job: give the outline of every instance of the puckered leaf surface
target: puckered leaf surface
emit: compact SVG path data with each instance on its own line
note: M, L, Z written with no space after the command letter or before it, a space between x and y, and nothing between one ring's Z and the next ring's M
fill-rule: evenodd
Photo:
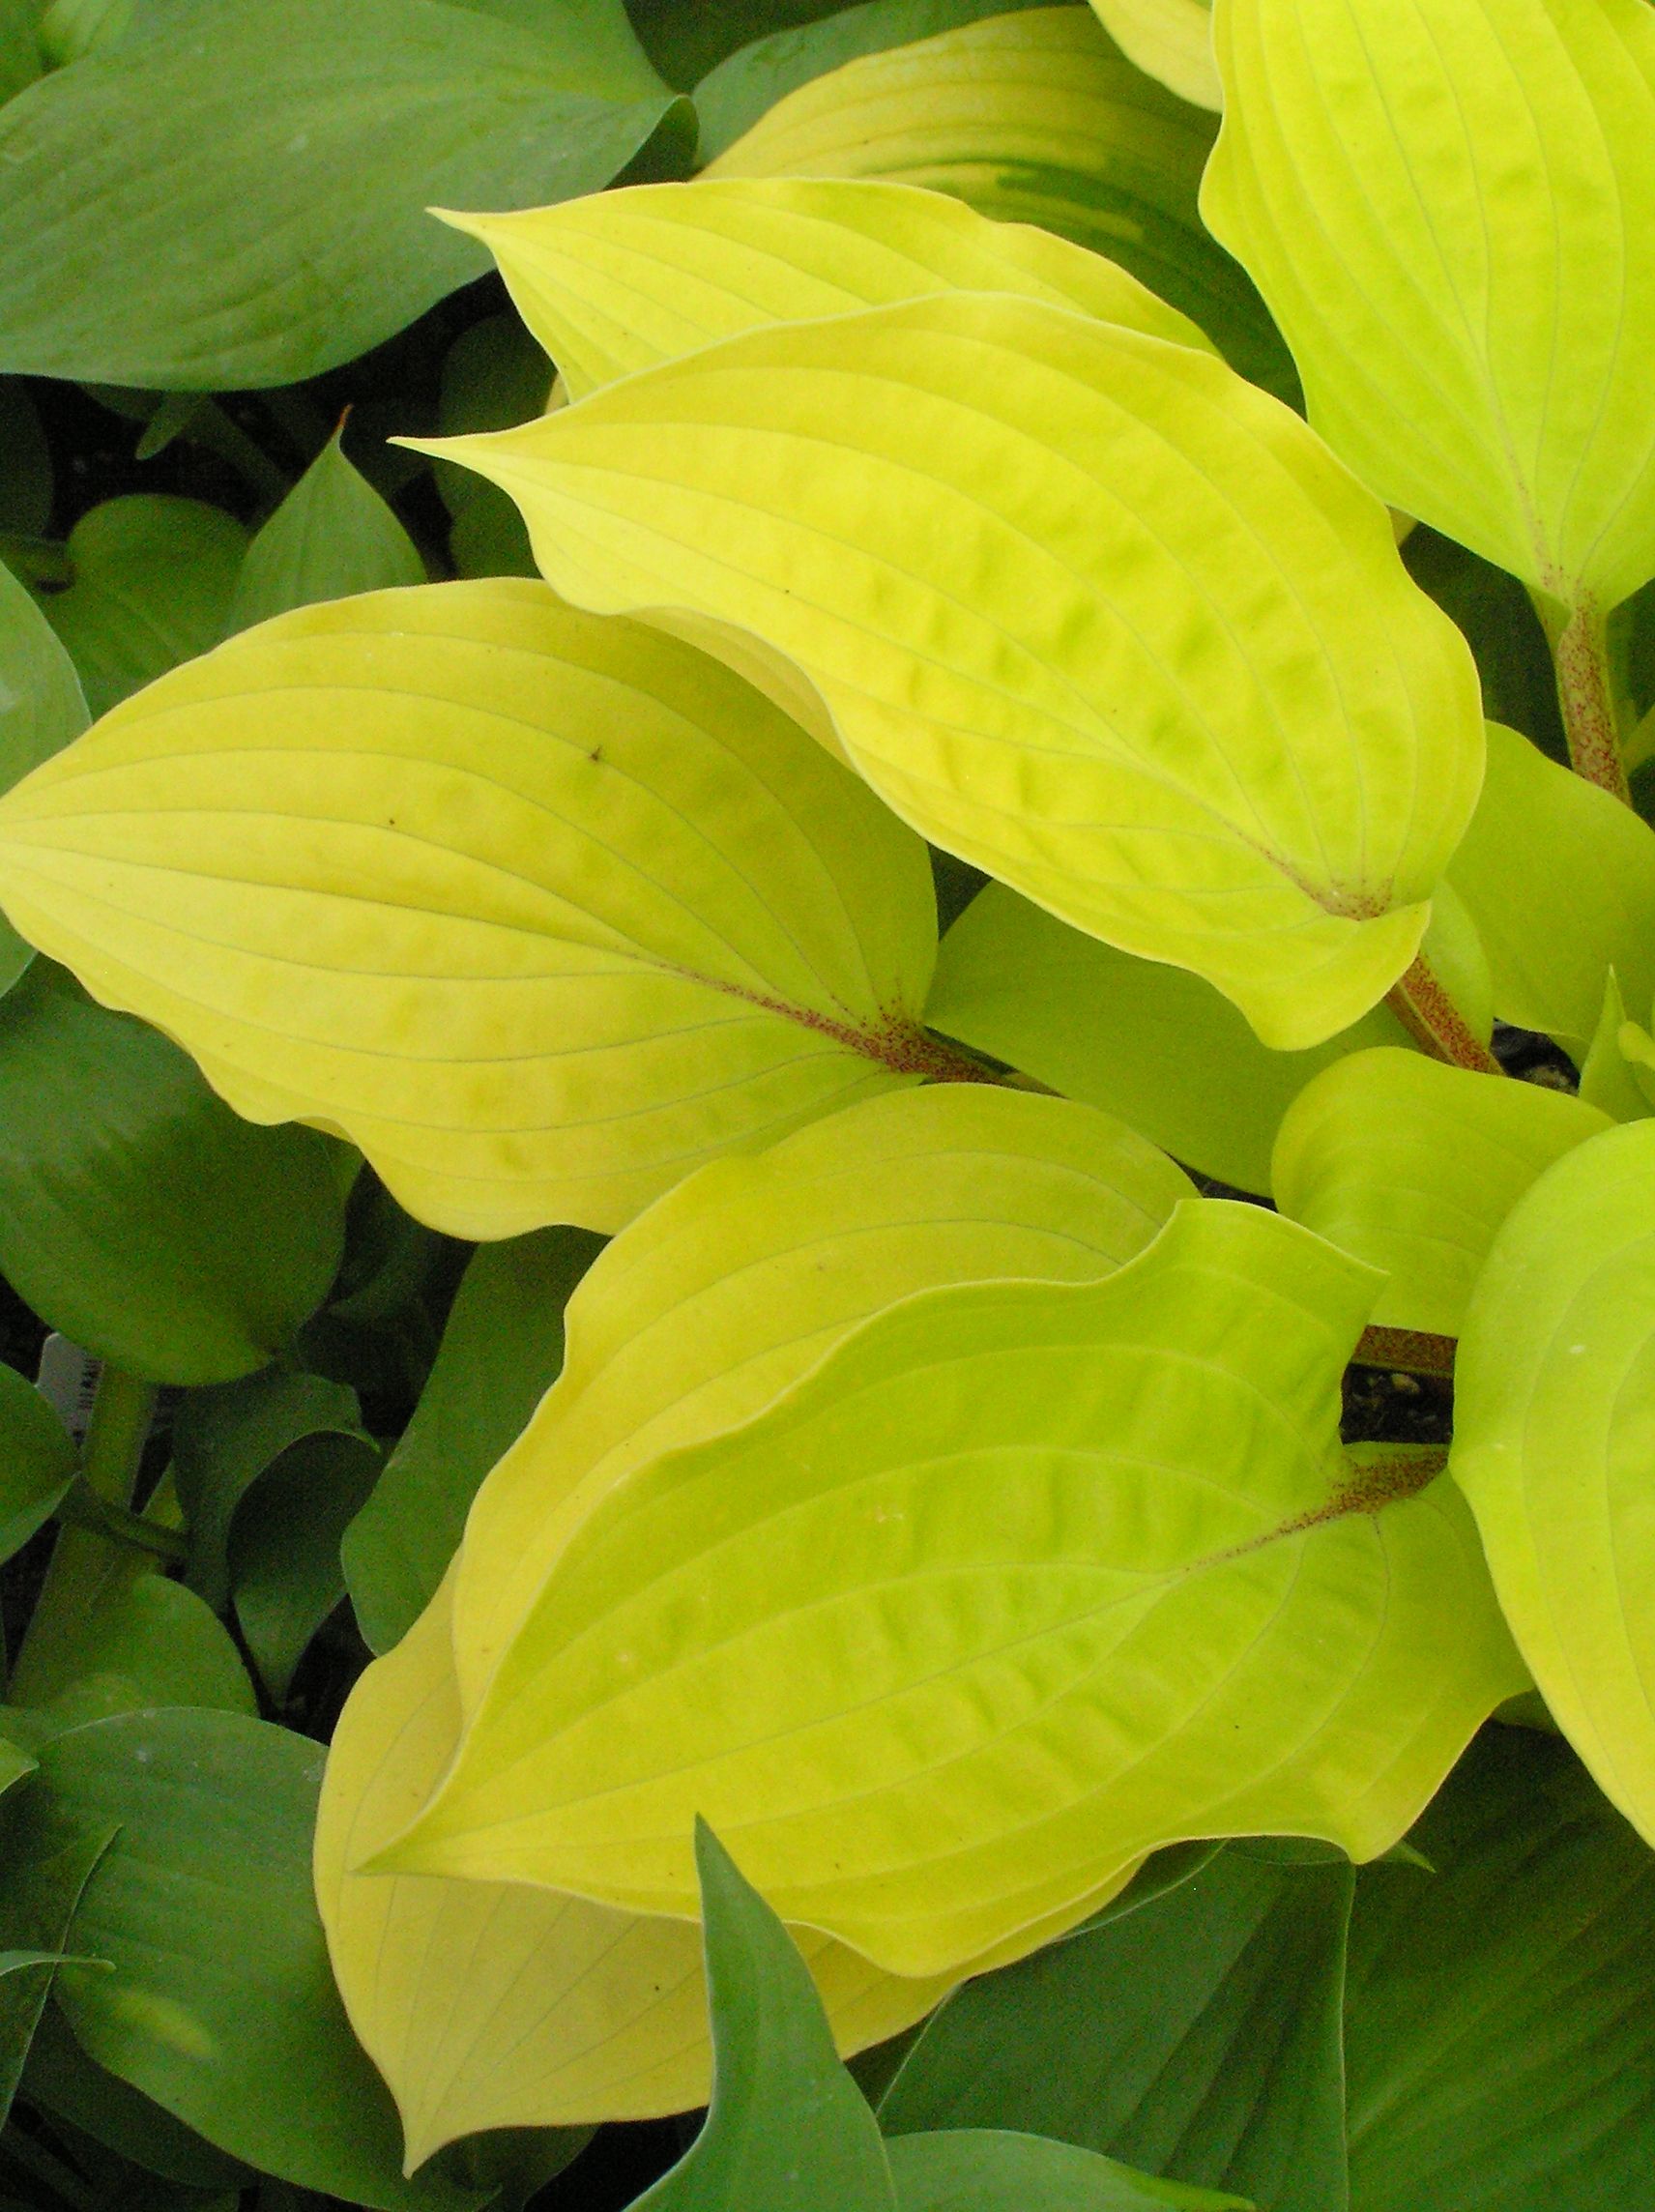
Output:
M693 1910L692 1823L703 1809L785 1917L828 1931L894 1972L942 1974L1095 1892L1141 1853L1176 1837L1265 1831L1318 1834L1366 1857L1397 1840L1493 1702L1523 1685L1462 1501L1426 1454L1348 1462L1337 1443L1338 1382L1375 1297L1376 1274L1292 1225L1251 1207L1191 1200L1140 1260L1099 1284L964 1286L887 1309L750 1427L644 1467L592 1508L495 1673L442 1790L376 1866L478 1878L526 1878L646 1910Z
M1468 649L1400 566L1387 515L1290 412L1204 353L1030 301L955 295L748 333L630 378L517 430L440 446L505 487L522 506L542 569L564 593L601 612L656 611L753 637L799 669L822 701L844 751L895 808L932 838L1109 943L1201 973L1239 1004L1265 1042L1288 1049L1318 1043L1365 1012L1408 966L1427 923L1431 892L1469 816L1482 773L1483 729Z
M1655 572L1655 391L1645 367L1655 346L1655 19L1644 0L1459 0L1448 8L1377 0L1217 0L1214 26L1227 115L1202 194L1206 220L1256 278L1295 353L1315 424L1379 494L1564 602L1611 608Z
M714 661L643 625L595 622L531 581L508 580L383 594L302 610L244 634L129 703L6 797L0 816L0 898L25 935L66 960L103 1000L141 1013L184 1041L229 1102L254 1120L304 1119L349 1134L413 1213L460 1235L497 1237L561 1219L610 1230L706 1157L767 1138L867 1093L957 1067L917 1028L936 940L929 872L920 842L799 730Z

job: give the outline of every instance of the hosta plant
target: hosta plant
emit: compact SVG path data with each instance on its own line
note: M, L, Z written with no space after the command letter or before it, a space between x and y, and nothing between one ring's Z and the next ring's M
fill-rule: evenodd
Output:
M700 2212L1636 2211L1655 2168L1655 14L1643 0L1129 0L1007 10L926 0L727 12L543 0L374 0L374 26L273 0L294 39L240 148L221 97L250 33L240 0L104 11L59 0L28 31L43 71L2 109L0 367L113 387L155 455L192 440L243 478L237 509L144 491L0 538L1 1270L94 1395L81 1445L13 1363L0 1401L17 1646L1 1734L0 2167L44 2204L305 2192L390 2208L641 2202ZM199 205L138 289L155 154L87 157L80 259L50 261L49 152L161 97L197 100ZM483 265L502 288L459 297L433 402L393 404L430 322L361 370L377 489L318 406L330 373ZM221 256L259 228L249 269L309 269L285 321ZM365 134L360 205L322 158L358 102ZM711 2106L681 2140L634 2128Z

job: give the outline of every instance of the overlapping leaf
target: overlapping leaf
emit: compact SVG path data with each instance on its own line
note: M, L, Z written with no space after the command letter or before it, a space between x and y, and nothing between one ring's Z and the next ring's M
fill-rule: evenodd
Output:
M308 603L426 581L423 561L392 510L345 457L337 431L248 546L236 582L227 626L237 630Z
M1611 608L1655 572L1655 393L1645 368L1655 342L1655 20L1643 0L1460 0L1449 10L1377 0L1216 0L1215 37L1228 105L1202 200L1207 221L1255 276L1295 353L1317 427L1376 491L1567 604Z
M1495 1241L1467 1313L1459 1357L1453 1471L1474 1509L1502 1606L1544 1699L1606 1791L1648 1840L1655 1840L1655 1625L1645 1597L1655 1566L1655 1526L1648 1508L1650 1441L1655 1435L1655 1124L1641 1120L1609 1131L1558 1160L1514 1209Z
M1099 1284L976 1286L939 1291L887 1310L748 1428L652 1463L593 1505L488 1685L442 1789L376 1867L542 1883L648 1911L692 1911L691 1819L705 1808L777 1908L902 1973L946 1972L1101 1888L1143 1852L1177 1836L1285 1830L1322 1835L1363 1857L1389 1847L1425 1802L1482 1713L1524 1679L1493 1604L1468 1516L1428 1454L1346 1462L1337 1444L1338 1382L1378 1289L1375 1274L1280 1218L1243 1206L1189 1201L1140 1260Z
M529 328L556 362L572 399L625 374L769 322L800 321L952 290L1012 293L1205 347L1203 333L1114 262L1028 225L993 222L953 198L901 185L853 180L731 177L593 195L566 205L514 215L448 218L490 248Z
M895 808L938 842L1119 947L1195 970L1234 999L1266 1043L1289 1049L1319 1043L1367 1011L1412 961L1437 877L1469 817L1483 767L1474 673L1463 640L1405 575L1385 514L1290 413L1206 355L1032 302L956 294L743 335L626 379L521 429L442 447L507 488L524 509L541 568L561 590L600 611L684 609L704 624L752 634L809 679L849 756Z
M1374 1311L1375 1325L1456 1336L1497 1230L1523 1195L1557 1158L1611 1126L1610 1118L1579 1098L1526 1083L1499 1081L1407 1052L1379 1049L1345 1059L1315 1077L1289 1108L1275 1144L1271 1187L1279 1209L1388 1275Z
M1223 106L1223 92L1212 51L1212 0L1092 0L1095 11L1121 48L1140 68L1186 101L1216 111Z
M25 587L0 562L0 790L7 789L84 729L89 714L73 664ZM9 988L29 963L33 951L0 917L0 994Z
M1089 14L1074 7L1049 7L998 15L855 60L790 94L708 166L709 176L825 175L889 179L952 192L993 218L1035 223L1111 257L1201 326L1241 372L1290 400L1298 393L1293 365L1252 283L1204 229L1196 200L1215 128L1212 118L1173 97L1125 59Z
M560 1219L612 1229L709 1155L765 1139L869 1092L960 1068L916 1024L936 942L923 846L810 740L715 662L644 626L601 622L565 607L543 586L514 580L390 593L301 611L244 634L129 704L10 795L0 813L0 898L24 933L74 965L99 995L161 1024L188 1045L230 1103L257 1120L301 1117L350 1134L413 1213L461 1234L498 1237Z

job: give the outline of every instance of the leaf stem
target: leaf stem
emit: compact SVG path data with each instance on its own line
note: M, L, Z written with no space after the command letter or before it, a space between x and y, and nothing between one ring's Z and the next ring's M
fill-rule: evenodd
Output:
M1411 1035L1430 1054L1447 1063L1484 1073L1499 1075L1504 1072L1496 1059L1475 1033L1423 955L1419 955L1386 996L1386 1003Z
M1579 775L1630 805L1627 772L1621 750L1620 716L1604 616L1587 600L1570 609L1538 593L1533 597L1552 651L1558 696L1572 767Z

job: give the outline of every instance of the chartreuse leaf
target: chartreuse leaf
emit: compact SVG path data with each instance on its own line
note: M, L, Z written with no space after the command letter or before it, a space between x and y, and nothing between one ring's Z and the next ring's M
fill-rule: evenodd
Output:
M1192 2185L1234 2190L1276 2212L1331 2212L1346 2202L1342 2028L1346 1934L1354 1881L1348 1863L1296 1865L1230 1847L1168 1895L957 1991L922 2032L880 2107L886 2134L924 2142L926 2129L1010 2129L1084 2146Z
M1641 1120L1611 1130L1559 1159L1516 1207L1497 1237L1466 1314L1458 1362L1453 1472L1473 1507L1503 1609L1544 1699L1608 1795L1649 1839L1655 1839L1655 1630L1642 1597L1655 1564L1655 1528L1646 1508L1648 1447L1655 1389L1655 1124Z
M705 1931L706 1971L715 2056L711 2104L702 2132L679 2165L638 2201L657 2212L717 2212L736 2204L763 2205L776 2212L897 2212L897 2200L883 2142L871 2110L839 2061L820 1998L786 1929L741 1875L706 1824L698 1821L694 1839Z
M1127 61L1087 10L1050 7L999 15L850 63L793 93L708 166L709 176L807 175L880 178L949 191L992 218L1034 223L1115 259L1205 330L1241 372L1292 401L1298 392L1292 362L1250 280L1206 233L1196 207L1202 174L1215 132L1213 118L1178 101Z
M1643 365L1655 344L1655 21L1643 0L1466 0L1447 15L1377 0L1217 0L1214 28L1227 114L1202 195L1206 221L1256 278L1295 353L1317 427L1374 490L1566 604L1609 610L1655 572L1655 395Z
M1368 1857L1396 1841L1491 1704L1523 1684L1457 1493L1432 1478L1439 1454L1349 1463L1337 1443L1339 1381L1379 1288L1376 1274L1292 1225L1250 1206L1190 1200L1141 1258L1098 1284L966 1285L887 1308L747 1428L652 1463L594 1503L498 1667L431 1804L374 1866L479 1878L536 1880L642 1910L693 1910L689 1822L705 1805L784 1914L835 1935L894 1972L944 1973L1100 1892L1148 1848L1189 1835L1300 1830Z
M66 547L73 577L69 587L43 601L48 618L78 671L90 710L96 716L179 663L208 650L222 633L247 545L247 533L230 515L202 502L156 494L133 494L107 501L86 513L71 532Z
M627 162L674 103L634 40L620 0L569 0L530 26L484 8L427 0L265 0L253 10L211 0L147 0L143 38L117 43L33 87L0 117L0 362L9 368L174 391L254 387L302 379L363 353L481 270L476 248L423 218L429 202L535 203L601 187Z
M1271 1187L1279 1210L1388 1274L1374 1311L1375 1325L1456 1336L1495 1234L1518 1201L1554 1160L1612 1125L1608 1116L1577 1097L1526 1083L1497 1081L1408 1052L1379 1049L1346 1058L1316 1076L1289 1108L1276 1140Z
M565 1306L600 1247L585 1231L555 1229L480 1247L465 1269L426 1386L370 1498L344 1534L341 1561L360 1627L371 1649L384 1653L410 1630L435 1594L462 1534L467 1509L485 1475L521 1432L563 1366Z
M986 2130L960 2130L901 2137L886 2145L901 2212L1161 2212L1170 2205L1176 2212L1249 2212L1244 2198L1163 2182L1086 2150L1031 2135Z
M133 701L0 802L0 897L26 935L65 955L105 999L141 1010L186 1043L231 1104L258 1121L302 1117L348 1134L412 1214L459 1235L495 1237L560 1220L612 1230L708 1156L764 1140L874 1091L962 1069L917 1024L936 946L930 875L922 844L798 728L716 662L649 627L576 613L536 582L501 580L386 594L302 610L239 637Z
M237 630L306 604L379 589L424 583L427 574L421 557L392 509L345 457L337 431L247 547L231 603L227 626Z
M1655 832L1624 804L1549 760L1519 734L1494 723L1488 724L1488 772L1476 813L1447 871L1489 954L1496 1011L1513 1024L1549 1033L1579 1055L1598 1025L1608 969L1614 967L1629 1004L1641 1017L1655 998Z
M409 1636L360 1678L333 1738L316 1830L314 1880L336 1980L356 2030L398 2100L411 2168L451 2139L479 2129L639 2117L685 2110L708 2099L711 2063L700 1933L691 1920L638 1917L531 1886L348 1873L348 1863L387 1842L423 1803L450 1760L462 1724L450 1644L451 1576ZM843 2051L882 2042L922 2017L949 1989L946 1979L897 1980L824 1936L800 1929L797 1935Z
M325 1142L311 1130L251 1128L216 1098L185 1055L159 1033L89 1002L63 972L41 961L0 1004L0 1270L49 1325L114 1364L155 1382L206 1383L248 1373L275 1357L324 1295L339 1263L344 1207Z
M89 715L73 665L30 593L0 561L0 793L9 788L84 730ZM0 916L0 995L10 988L32 959L32 949Z
M1432 1871L1380 1865L1361 1874L1351 1928L1347 2039L1352 2212L1418 2212L1421 2205L1452 2205L1456 2212L1597 2212L1640 2201L1655 2156L1655 2023L1648 2004L1650 1945L1655 1936L1655 1860L1602 1799L1561 1745L1497 1728L1485 1732L1414 1833Z
M1603 1010L1586 1053L1581 1062L1580 1096L1615 1120L1624 1121L1648 1118L1655 1108L1644 1091L1640 1063L1628 1056L1627 1046L1638 1055L1647 1034L1638 1024L1629 1023L1616 973L1611 969L1606 978Z
M1223 108L1223 90L1212 49L1212 0L1091 0L1096 13L1120 47L1137 66L1186 101L1214 111Z
M75 1452L70 1436L49 1402L13 1367L0 1362L0 1561L15 1555L50 1515L67 1491L74 1471Z
M468 1524L455 1598L455 1656L464 1705L471 1709L569 1535L595 1500L660 1454L748 1421L874 1312L938 1285L1002 1278L1096 1281L1143 1251L1191 1188L1180 1171L1117 1120L1062 1100L953 1085L879 1100L809 1128L760 1157L718 1163L673 1192L602 1255L568 1305L566 1363L558 1385L480 1491Z
M93 1831L119 1830L81 1897L65 1947L111 1961L113 1972L61 1967L54 1990L71 2027L90 2056L235 2157L303 2186L393 2212L404 2206L459 2209L480 2200L429 2176L413 2185L400 2178L394 2108L350 2031L334 1991L309 1888L307 1862L321 1748L285 1731L232 1714L176 1709L105 1719L59 1735L41 1750L42 1779L59 1818Z
M1118 1114L1191 1168L1242 1190L1268 1192L1272 1146L1286 1107L1315 1074L1353 1051L1411 1042L1394 1013L1380 1005L1321 1046L1299 1053L1276 1053L1262 1044L1239 1011L1211 985L1187 971L1133 957L1074 929L1000 884L988 885L944 938L925 1014L931 1026L1070 1095Z
M1226 992L1274 1048L1314 1046L1362 1015L1410 965L1429 916L1429 896L1473 807L1484 753L1474 672L1465 642L1405 574L1385 513L1290 412L1202 352L1028 301L957 294L745 334L615 384L520 429L445 445L519 500L543 571L563 590L604 613L667 606L755 636L815 686L847 754L897 811L939 843L1118 947L1192 969Z
M682 1920L639 1920L525 1886L346 1874L345 1865L389 1842L420 1808L450 1761L462 1721L455 1662L479 1684L556 1556L563 1499L577 1486L603 1488L669 1444L718 1433L761 1408L869 1312L934 1283L1003 1275L1065 1278L1099 1276L1144 1246L1188 1186L1176 1170L1124 1127L1081 1106L1027 1093L961 1086L892 1094L811 1126L759 1158L718 1162L686 1181L630 1227L597 1262L568 1305L568 1366L520 1443L495 1470L474 1508L456 1576L467 1604L455 1651L449 1647L451 1586L402 1646L362 1679L334 1739L318 1834L318 1885L337 1975L357 2026L399 2097L415 2153L475 2127L641 2115L705 2101L709 2061L695 1931ZM800 1934L844 2049L878 2042L923 2014L948 1985L892 1981L840 1946Z
M1203 333L1114 263L1028 225L992 222L957 200L908 186L862 181L785 178L728 178L637 188L518 215L450 217L492 251L525 322L556 362L572 399L624 375L768 323L805 320L952 290L1014 293L1205 348Z

